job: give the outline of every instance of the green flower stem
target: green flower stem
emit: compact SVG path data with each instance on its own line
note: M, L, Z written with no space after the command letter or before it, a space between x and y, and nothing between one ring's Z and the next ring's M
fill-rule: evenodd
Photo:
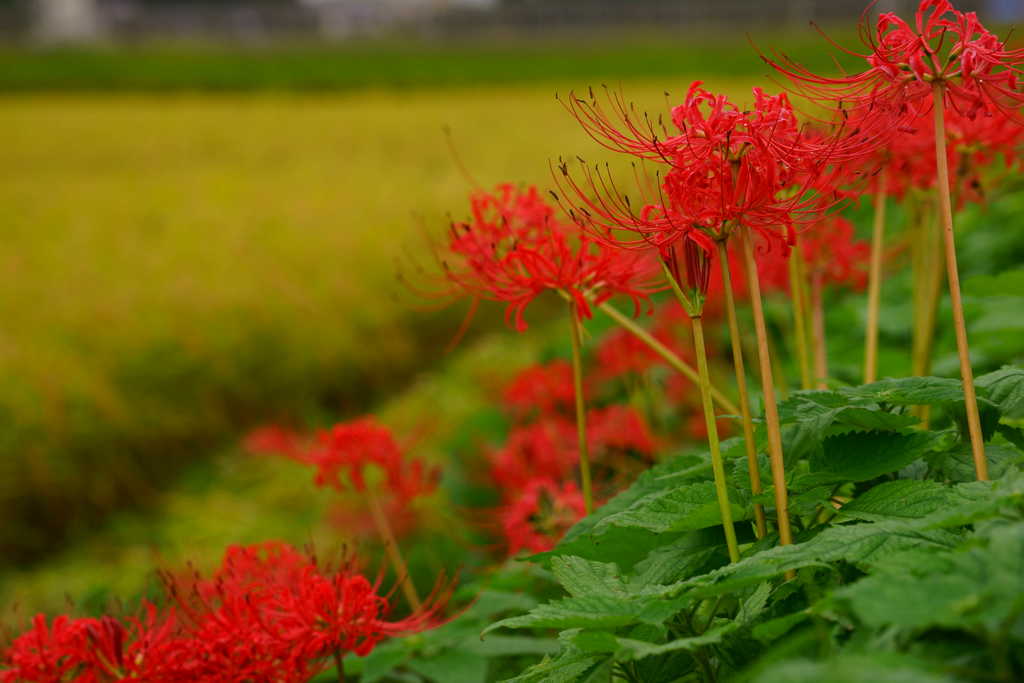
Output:
M570 301L569 308L571 328L573 378L578 442L580 475L582 492L584 499L586 514L590 515L593 511L593 504L589 455L587 439L585 401L583 387L581 325L575 302Z
M817 272L812 276L811 291L811 301L813 330L812 337L814 364L815 387L820 390L827 389L828 367L825 319L823 302L824 294L823 273Z
M969 348L961 294L957 262L954 232L944 117L944 97L945 87L943 81L934 81L933 86L933 103L935 126L935 143L937 170L937 179L947 275L954 321L970 438L977 480L988 481L988 471L972 369L969 354Z
M726 242L723 240L718 242L718 253L721 269L736 381L738 389L743 431L748 464L749 478L753 495L756 496L763 492L757 458L757 451L746 380L746 375L742 345L736 310L731 273ZM754 509L756 537L760 539L766 535L766 524L763 504L755 504Z
M877 376L878 327L882 273L881 267L884 245L884 234L886 203L885 196L887 185L887 172L885 166L878 175L874 204L874 216L870 257L865 342L864 383L876 382Z
M710 381L702 322L700 315L691 316L699 375L703 409L707 429L716 493L719 505L730 561L735 563L740 559L726 483L726 476L722 458L715 414L710 391Z
M670 349L630 318L622 313L608 302L604 302L597 307L614 321L646 344L671 366L695 384L699 384L699 373L689 365ZM727 413L733 415L740 415L740 409L717 388L711 387L711 393L712 397L719 407Z
M802 271L802 256L798 241L791 252L788 264L789 268L790 298L793 306L794 328L794 335L796 339L796 348L801 374L801 389L807 390L812 387L811 366L807 342L808 338L806 324L804 286L804 279Z
M780 425L775 393L771 359L768 348L768 338L757 268L754 257L752 239L747 228L740 232L744 259L745 273L747 278L757 341L759 363L764 400L765 418L768 437L769 456L775 495L777 522L781 546L793 543L790 525Z
M394 534L380 500L372 486L367 486L366 491L366 497L374 522L381 537L390 560L394 566L401 587L408 603L413 610L418 611L422 608L422 604L414 585Z

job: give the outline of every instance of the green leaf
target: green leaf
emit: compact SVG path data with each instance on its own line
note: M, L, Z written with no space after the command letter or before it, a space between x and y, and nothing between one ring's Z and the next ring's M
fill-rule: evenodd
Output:
M552 559L552 570L559 582L570 595L579 597L589 595L605 595L626 596L626 589L618 568L614 563L596 562L573 556L559 556Z
M971 482L977 479L970 442L960 442L950 449L940 453L936 453L928 457L928 461L932 468L932 476L955 482ZM985 453L988 464L990 478L994 480L1001 479L1012 467L1024 463L1024 453L1009 442L1000 443L998 436L995 441L985 445Z
M940 405L953 403L963 400L963 391L961 381L949 378L930 377L910 377L895 379L886 379L866 385L844 389L843 393L851 398L895 405Z
M637 590L645 586L670 583L707 571L709 563L717 559L721 560L717 564L724 564L726 556L722 549L724 545L724 537L720 530L709 528L689 533L670 544L655 549L643 560L635 565L634 574L630 581L631 590Z
M617 654L616 658L620 660L638 660L653 656L658 656L682 651L691 652L703 647L720 643L725 637L738 629L739 625L734 622L728 622L709 629L700 635L678 639L661 644L656 644L643 641L620 637L616 638Z
M955 679L933 672L918 660L905 656L882 652L876 652L869 655L842 653L835 657L823 661L789 660L775 664L762 671L753 679L753 683L864 683L868 680L872 683L955 683Z
M1024 613L1024 523L1017 523L995 527L987 539L988 547L972 547L956 552L934 553L928 562L910 568L904 561L895 566L883 566L881 570L837 591L834 600L847 603L862 622L874 628L890 626L917 629L934 626L955 629L978 625L993 633L1009 620Z
M527 636L511 636L490 634L485 640L476 636L463 642L459 647L477 654L488 657L493 657L538 654L551 654L558 651L560 647L557 641L551 638L539 638Z
M950 508L964 503L973 502L971 498L964 497L958 489L932 481L898 480L877 485L840 508L836 521L855 519L870 521L878 521L888 519L914 519L923 517L945 508Z
M887 432L877 432L859 433L855 432L829 437L824 441L822 455L811 462L811 472L796 479L792 486L797 489L803 489L824 484L850 481L857 482L870 480L905 467L939 445L941 437L929 432L917 432L902 434Z
M721 516L713 482L700 482L666 491L651 493L636 501L628 508L607 517L599 524L597 530L607 526L644 529L657 533L692 531L721 524ZM731 491L730 499L734 520L746 518L745 510L733 502L739 498L735 491Z
M605 655L596 655L585 653L573 649L563 651L555 657L547 657L539 663L521 674L511 679L507 679L504 683L584 683L597 680L597 676L610 665L611 658Z
M486 657L476 653L462 649L451 649L429 658L413 658L406 664L409 668L425 677L438 683L486 683L488 662Z
M537 606L525 615L504 619L490 626L482 633L486 634L498 628L590 628L594 629L613 628L642 623L659 624L677 612L681 605L680 601L667 600L659 595L624 597L589 595L581 597L570 597Z
M977 377L975 381L976 385L986 391L988 398L996 404L1004 416L1014 418L1024 417L1024 369L1010 366L1006 366L994 372Z
M797 625L806 621L811 617L810 613L805 610L781 616L759 624L753 627L752 632L753 637L759 641L766 644L771 642L783 636L790 631Z

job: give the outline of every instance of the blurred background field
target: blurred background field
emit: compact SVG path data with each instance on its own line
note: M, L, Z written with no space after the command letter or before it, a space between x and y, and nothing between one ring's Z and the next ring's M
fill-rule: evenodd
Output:
M455 355L444 352L467 309L418 298L395 275L431 286L412 264L432 262L425 233L436 236L464 212L471 184L458 168L442 131L447 126L466 168L485 187L507 180L548 185L550 160L596 149L553 95L608 82L655 111L664 107L664 90L678 97L695 77L744 101L754 84L772 87L745 34L713 24L668 34L640 26L543 36L537 40L487 27L499 39L451 41L452 29L404 40L399 36L358 34L350 42L210 40L132 42L99 30L99 43L32 42L18 38L0 49L1 262L0 438L0 601L56 609L68 597L97 610L108 597L143 592L154 568L190 558L212 560L225 544L275 537L331 543L323 518L325 496L309 493L308 473L291 464L242 456L236 444L246 429L268 422L318 424L380 408L390 425L421 437L422 448L441 462L468 439L486 439L501 422L471 423L507 373L538 355L542 346L501 327L500 311L484 310ZM749 31L761 47L779 46L810 64L825 65L817 35L792 31L781 14L773 27ZM965 272L997 273L993 258L1013 264L1015 232L966 246ZM899 344L903 311L897 290L889 293L890 340ZM902 354L883 357L883 373L905 373ZM1013 216L1020 201L1008 193L994 216ZM853 303L836 325L860 323ZM1013 315L984 310L998 319L1002 330ZM974 224L996 222L991 213L975 215Z

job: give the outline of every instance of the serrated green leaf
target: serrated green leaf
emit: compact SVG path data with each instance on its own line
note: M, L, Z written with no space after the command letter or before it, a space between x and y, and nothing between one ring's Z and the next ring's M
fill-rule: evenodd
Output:
M674 533L697 530L721 524L721 516L713 482L700 482L669 490L649 494L637 500L628 508L607 517L598 525L598 530L607 526L644 529L656 533ZM734 520L744 519L746 514L743 508L733 502L739 498L735 491L730 491L730 498Z
M971 482L977 478L970 443L960 442L948 450L930 455L927 460L932 467L932 476L954 482ZM1002 478L1011 468L1024 463L1024 453L1008 442L1003 443L993 442L985 445L985 453L988 464L990 478L994 480Z
M611 658L605 655L595 655L584 653L574 650L566 650L554 657L547 657L515 678L507 679L503 683L582 683L592 679L594 673L611 662Z
M625 585L618 567L613 563L596 562L573 556L557 556L552 559L552 570L559 582L571 596L600 595L626 596Z
M728 622L711 628L700 635L672 640L666 643L658 644L627 638L616 638L617 649L617 659L624 660L640 660L647 657L663 655L681 651L692 652L702 647L721 643L725 637L738 629L739 625L733 622Z
M963 391L961 381L949 378L930 377L907 377L909 378L887 379L866 385L844 389L843 393L852 398L894 405L940 405L953 403L963 400Z
M640 623L659 624L677 612L682 602L665 599L659 595L622 597L588 595L581 597L570 597L537 606L525 615L505 619L491 625L484 631L484 635L498 628L589 628L593 629L614 628Z
M866 481L900 469L913 462L938 446L942 438L930 432L917 432L906 434L887 432L854 432L829 437L824 441L822 455L811 462L811 472L796 479L793 484L794 488L801 489L832 483Z
M975 382L977 386L986 390L989 399L997 405L1004 416L1013 418L1024 417L1024 369L1010 366L1006 366L994 372L977 377Z
M708 528L689 533L670 544L655 549L643 560L635 565L634 573L629 582L632 590L639 590L648 585L666 584L708 571L707 565L717 558L722 565L728 559L722 549L724 544L724 536L719 530Z
M764 582L758 586L744 601L741 605L735 619L736 623L740 626L747 626L753 623L760 615L764 610L772 591L772 585L768 582Z
M887 519L914 519L923 517L939 510L973 501L962 496L957 489L932 481L899 480L883 483L873 487L842 507L837 516L836 521L855 519L870 521L877 521Z
M915 567L887 565L881 570L837 591L835 600L846 603L862 622L874 628L893 626L911 629L931 627L964 628L977 625L995 633L1010 618L1024 613L1024 523L1017 523L992 528L987 547L972 547L956 552L935 553L927 562Z

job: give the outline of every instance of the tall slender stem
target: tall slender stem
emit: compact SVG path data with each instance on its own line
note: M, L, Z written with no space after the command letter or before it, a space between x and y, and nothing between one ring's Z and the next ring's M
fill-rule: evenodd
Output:
M673 368L682 374L695 384L700 383L698 372L689 365L670 349L634 321L607 302L604 302L597 307L614 321L646 344ZM729 414L735 415L740 414L740 409L717 388L711 387L711 395L720 408Z
M754 258L752 238L749 229L743 229L740 233L744 257L744 262L756 332L759 364L765 407L765 418L768 437L769 456L773 480L780 545L788 545L792 543L792 538L788 510L788 502L779 418L776 402L771 360L768 349L768 340L757 267Z
M874 204L874 217L870 258L865 345L864 382L871 383L877 380L878 327L882 271L881 267L884 248L884 236L887 183L887 169L883 167L878 176Z
M828 368L826 334L823 300L823 273L815 272L812 277L811 292L811 300L813 327L812 337L814 354L814 372L816 380L816 388L822 390L827 388Z
M796 339L796 349L801 377L801 389L806 390L812 388L810 356L808 352L806 320L804 302L804 280L801 267L802 261L801 250L798 243L791 251L788 265L789 269L790 297L793 306L794 326L794 335Z
M727 245L723 239L717 243L718 253L721 269L736 382L738 387L740 407L751 489L754 496L761 494L762 490L753 423L750 408L741 338L739 330ZM766 524L763 504L755 504L754 509L756 537L760 539L766 535Z
M589 452L587 440L585 400L583 388L581 325L575 302L570 301L569 312L571 323L571 331L573 378L578 442L580 475L582 492L584 499L586 515L593 513L593 504Z
M691 316L700 383L702 402L707 432L716 492L728 551L731 562L737 562L740 558L726 482L726 476L722 458L715 414L710 393L710 381L702 322L700 315Z
M933 84L933 101L935 125L935 143L937 170L937 179L940 201L940 212L942 220L947 277L951 299L969 432L977 480L988 480L987 465L973 376L970 360L967 334L962 302L956 254L946 143L944 116L944 83L936 80Z
M379 534L384 542L385 549L395 569L401 587L408 603L414 610L418 611L422 608L422 604L411 578L407 565L402 555L397 541L377 493L371 485L366 487L366 499Z

